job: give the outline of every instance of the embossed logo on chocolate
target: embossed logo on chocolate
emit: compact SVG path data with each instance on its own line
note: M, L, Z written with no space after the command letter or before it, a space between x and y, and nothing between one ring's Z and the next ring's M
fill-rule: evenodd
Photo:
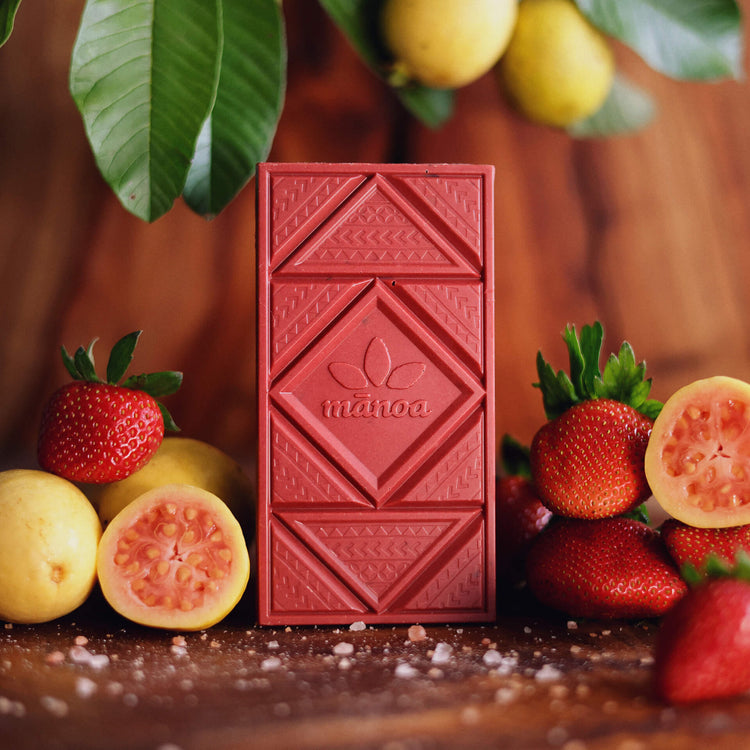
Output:
M352 399L326 399L322 404L323 416L327 418L424 418L433 413L425 398L407 399L400 392L409 391L422 379L427 367L425 363L417 361L407 362L393 366L388 346L382 338L374 337L368 344L362 366L347 362L335 361L328 364L328 371L338 384L355 392ZM385 396L377 395L384 390Z
M280 376L270 391L273 403L313 446L339 468L378 503L384 502L401 477L408 475L438 450L453 427L478 405L484 391L476 378L427 328L406 301L399 298L386 284L378 280L323 332Z

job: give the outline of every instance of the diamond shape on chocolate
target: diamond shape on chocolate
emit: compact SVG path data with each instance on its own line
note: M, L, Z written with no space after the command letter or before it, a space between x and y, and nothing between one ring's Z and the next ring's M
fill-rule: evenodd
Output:
M438 450L444 440L480 402L484 393L482 385L451 351L422 324L412 309L396 297L383 281L374 282L372 288L323 334L313 349L304 352L271 388L271 399L324 454L381 506L401 482Z

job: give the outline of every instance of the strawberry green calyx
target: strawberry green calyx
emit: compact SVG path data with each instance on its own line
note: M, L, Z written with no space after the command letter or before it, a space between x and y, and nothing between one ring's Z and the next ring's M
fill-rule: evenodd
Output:
M711 580L726 578L744 581L750 584L750 555L743 550L739 550L736 554L733 564L715 553L710 554L706 559L705 564L699 569L692 563L685 563L680 569L681 576L692 588Z
M102 380L97 374L95 364L93 348L98 339L94 338L86 349L81 345L71 357L63 345L61 351L64 365L73 379L96 383L104 383L147 393L155 399L163 418L165 430L180 431L168 410L158 399L175 393L182 385L183 373L176 371L166 371L136 375L123 379L133 359L134 350L142 331L138 330L124 336L116 342L111 351L106 368L106 380Z
M622 343L618 354L611 353L602 372L600 368L601 351L604 333L602 324L598 321L591 325L584 325L579 336L574 326L567 326L563 334L568 350L570 375L561 370L556 373L539 350L536 363L539 382L532 384L542 391L543 404L546 416L551 420L559 416L572 406L592 399L610 399L624 403L653 420L662 408L662 402L647 398L651 388L651 378L645 379L645 362L637 363L631 346L627 341Z

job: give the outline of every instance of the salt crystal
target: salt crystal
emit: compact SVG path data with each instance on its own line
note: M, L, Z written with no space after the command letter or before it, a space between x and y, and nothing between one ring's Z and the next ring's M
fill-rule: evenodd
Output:
M65 659L64 653L58 650L56 650L49 653L45 656L45 663L52 665L57 665L63 663Z
M174 646L185 647L187 646L187 642L184 636L180 635L172 637L172 643Z
M0 715L11 715L20 718L24 717L26 713L25 705L19 701L15 701L3 696L0 696Z
M64 700L50 696L42 696L40 699L41 706L54 716L61 718L67 715L69 710L68 704Z
M173 644L170 648L171 653L177 656L187 656L188 652L186 646L177 645Z
M87 637L82 635L79 635L75 637L74 642L75 645L84 646L88 643L88 639Z
M350 669L352 665L352 661L347 657L343 657L338 663L338 668L343 671Z
M275 650L279 649L279 645L278 641L274 640L267 642L267 648L270 650Z
M476 707L471 706L463 709L460 714L459 719L461 723L466 726L473 726L478 724L481 719L481 715L479 711Z
M354 648L353 644L346 642L339 642L334 646L332 650L335 655L346 656L350 655L354 652Z
M362 621L355 621L349 626L349 630L356 632L362 631L366 629L366 624Z
M483 656L483 662L489 667L497 666L502 663L503 657L497 650L489 649Z
M441 642L436 645L431 661L435 664L445 664L450 660L453 650L453 649L448 643Z
M569 620L567 623L567 629L570 630L575 630L579 627L577 622L573 620Z
M424 641L427 637L426 631L423 626L419 625L412 625L408 630L408 635L409 641L416 642Z
M93 654L82 646L77 645L69 648L68 656L74 663L87 665L95 669L101 669L109 664L109 657L105 654Z
M400 662L396 667L394 673L397 678L406 679L410 679L418 675L418 670L409 664L405 662Z
M268 657L262 661L260 666L263 671L272 671L278 669L281 665L281 660L277 657Z
M562 673L560 670L549 664L545 664L534 675L536 680L542 682L553 681L562 678Z
M495 693L495 702L502 704L507 704L515 700L517 694L517 690L513 688L509 687L503 687L498 689Z
M95 681L85 677L77 677L75 684L75 690L77 695L82 698L88 698L96 692L98 687Z

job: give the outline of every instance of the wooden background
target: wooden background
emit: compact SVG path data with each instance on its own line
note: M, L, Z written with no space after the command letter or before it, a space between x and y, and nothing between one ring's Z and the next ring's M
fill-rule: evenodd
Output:
M627 338L654 378L654 396L662 398L694 378L721 373L750 379L750 100L747 83L691 84L674 82L653 72L626 50L616 49L621 69L652 93L661 107L658 118L643 134L586 143L522 120L504 105L491 74L460 92L455 118L440 131L431 132L408 117L388 90L365 69L343 38L311 0L285 0L290 50L287 99L271 158L283 161L444 161L493 163L496 167L497 347L498 429L528 442L543 418L539 393L531 387L539 347L559 368L567 365L560 334L567 323L604 322L608 352ZM72 349L97 337L101 365L111 344L124 333L143 327L135 369L183 369L186 385L168 402L184 433L215 443L243 460L252 455L255 441L254 350L254 184L248 185L230 207L211 223L195 216L179 201L168 215L150 225L131 216L118 203L97 172L67 86L67 70L83 0L51 3L23 0L11 40L0 52L0 457L5 464L32 462L39 414L45 398L67 378L58 355L60 343Z

